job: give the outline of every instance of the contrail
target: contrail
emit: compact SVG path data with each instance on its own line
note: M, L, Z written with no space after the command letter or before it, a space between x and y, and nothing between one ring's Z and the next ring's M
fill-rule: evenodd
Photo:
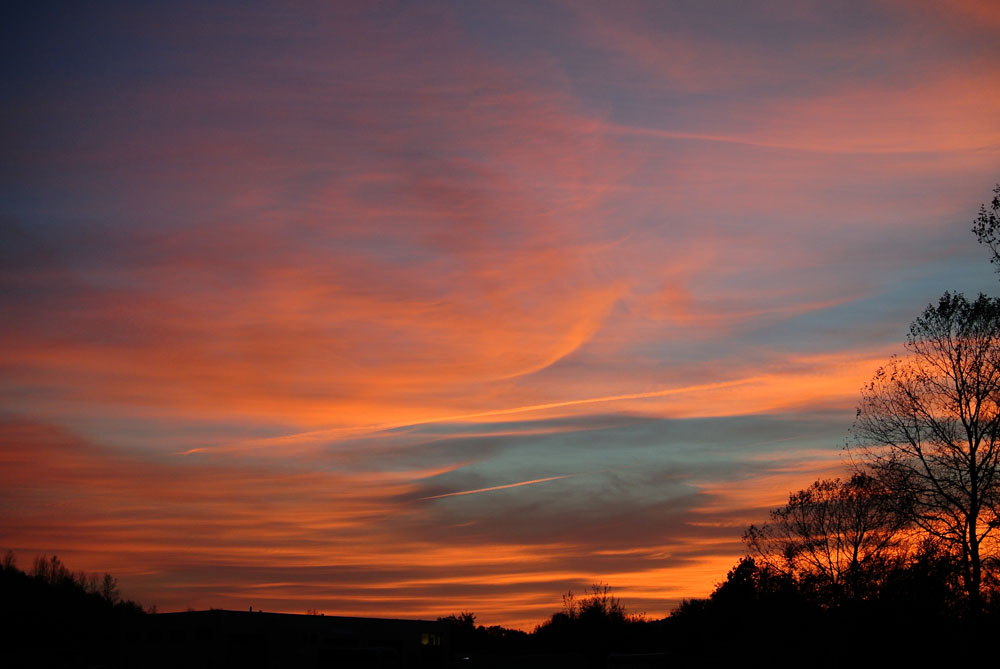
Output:
M729 388L761 381L767 377L761 376L755 376L737 380L693 385L689 386L652 391L577 399L491 410L412 422L411 425L417 425L440 422L456 421L467 419L528 412L571 406L638 399L662 397L701 391Z
M227 447L208 449L192 449L188 451L177 453L177 455L189 455L202 452L220 452L244 450L255 447L260 448L276 444L301 442L344 434L371 434L381 432L385 430L424 425L533 412L565 407L641 399L647 399L730 388L751 384L765 380L766 376L759 375L751 377L727 381L708 383L643 392L593 397L519 406L417 420L400 423L392 423L316 430L280 436L249 440Z
M574 477L579 474L570 474L525 481L496 486L464 491L455 492L419 498L418 501L473 494L511 488Z
M742 145L746 146L833 154L862 154L891 155L933 152L942 152L960 150L955 148L929 145L913 147L883 146L855 147L810 143L780 142L731 136L684 132L641 127L618 125L607 125L603 127L609 133L667 139L695 140L700 141ZM976 144L963 147L963 149L981 150L994 148L995 144Z

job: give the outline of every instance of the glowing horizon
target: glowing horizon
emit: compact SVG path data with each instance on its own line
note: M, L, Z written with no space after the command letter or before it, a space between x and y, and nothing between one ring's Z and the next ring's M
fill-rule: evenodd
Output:
M357 6L185 3L170 6L26 7L7 9L2 30L10 74L4 97L0 289L0 549L14 549L24 567L35 554L58 554L70 568L115 573L125 595L165 610L217 607L429 618L472 610L481 622L530 628L560 607L562 593L608 582L627 607L661 618L684 597L705 596L741 555L741 532L794 490L846 470L840 456L862 384L900 347L912 317L946 290L996 292L996 277L969 227L1000 175L1000 12L987 3L886 1L840 7L789 2L756 9L701 3L687 8L655 3L383 3Z

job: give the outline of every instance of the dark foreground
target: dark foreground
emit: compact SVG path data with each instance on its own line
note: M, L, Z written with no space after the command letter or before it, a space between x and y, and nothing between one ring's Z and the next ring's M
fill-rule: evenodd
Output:
M632 616L605 589L554 615L531 633L477 625L471 613L430 621L397 620L216 610L161 614L145 612L136 603L119 601L114 593L95 592L67 573L28 575L12 567L0 571L1 667L238 667L242 668L327 667L571 667L575 668L730 667L946 666L993 657L1000 616L988 606L976 615L963 608L947 582L932 572L901 574L898 583L887 583L878 594L864 599L824 601L798 583L786 581L744 559L708 599L688 601L662 621Z

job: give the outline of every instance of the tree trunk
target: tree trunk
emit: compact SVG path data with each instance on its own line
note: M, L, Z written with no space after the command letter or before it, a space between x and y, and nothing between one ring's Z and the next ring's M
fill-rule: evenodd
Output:
M973 516L969 522L968 550L969 556L969 567L970 577L967 585L970 609L973 615L977 615L982 611L981 590L981 570L980 547L977 538L977 519Z

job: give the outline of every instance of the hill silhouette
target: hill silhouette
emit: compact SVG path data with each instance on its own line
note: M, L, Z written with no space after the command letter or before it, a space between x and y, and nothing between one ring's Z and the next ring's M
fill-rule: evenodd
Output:
M120 599L115 578L108 574L99 577L81 572L73 573L55 556L35 559L32 569L26 573L17 567L14 554L8 550L0 567L0 624L4 639L4 667L117 667L120 661L121 631L125 623L145 615L141 606L134 601Z

